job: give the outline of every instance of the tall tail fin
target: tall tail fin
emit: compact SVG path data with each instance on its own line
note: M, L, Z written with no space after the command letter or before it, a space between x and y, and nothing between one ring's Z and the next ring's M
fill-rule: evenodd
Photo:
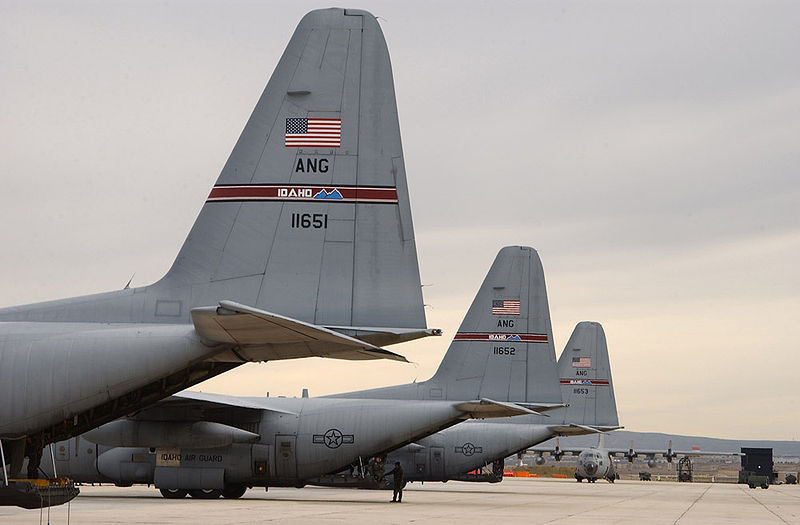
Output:
M192 283L206 305L235 294L237 302L323 325L423 327L425 322L390 60L383 34L374 17L365 11L327 9L310 12L302 19L165 281L169 283Z
M189 321L189 309L228 300L320 325L417 328L426 326L390 60L383 34L374 16L362 10L326 9L309 12L300 22L171 269L163 279L149 287L88 297L79 304L62 301L2 312L11 316L31 320L75 320L159 322Z
M561 398L558 387L551 323L543 269L538 253L531 247L511 246L500 250L435 375L429 382L442 385L449 399L484 397L499 400L538 402L559 402Z
M606 338L601 324L594 322L580 322L576 326L558 362L559 375L564 403L570 404L565 410L565 423L592 426L615 426L619 424Z
M407 399L432 399L469 400L483 398L500 401L562 404L559 386L548 303L542 265L536 250L530 247L512 246L500 250L437 371L431 379L422 382L383 388L337 394L332 397Z

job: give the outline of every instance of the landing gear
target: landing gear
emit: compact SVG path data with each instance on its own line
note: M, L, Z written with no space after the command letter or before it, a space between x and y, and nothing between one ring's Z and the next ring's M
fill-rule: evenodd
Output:
M582 482L583 478L576 473L575 475L575 479L576 479L578 483Z
M194 490L190 490L189 494L192 498L201 499L215 499L219 498L222 494L222 490L214 489L198 489Z
M163 497L167 499L180 499L185 498L189 491L182 489L166 489L162 488L160 491Z
M248 488L244 485L232 485L226 486L222 493L222 497L229 499L237 499L243 496Z

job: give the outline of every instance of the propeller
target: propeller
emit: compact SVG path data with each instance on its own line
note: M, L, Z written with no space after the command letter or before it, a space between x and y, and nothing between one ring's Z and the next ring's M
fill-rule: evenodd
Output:
M562 456L564 455L564 452L560 449L559 440L557 437L554 450L552 454L555 460L556 461L560 461Z
M638 455L635 451L634 448L633 440L631 440L629 449L625 455L628 461L632 463L633 461Z
M671 463L673 459L677 457L677 455L672 449L672 441L671 438L668 442L668 449L666 453L665 452L665 457L668 463Z

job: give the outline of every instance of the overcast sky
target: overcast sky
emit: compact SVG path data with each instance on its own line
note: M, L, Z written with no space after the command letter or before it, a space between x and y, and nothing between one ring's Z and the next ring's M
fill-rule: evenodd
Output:
M538 249L545 268L558 353L579 320L601 321L607 333L621 423L630 429L734 438L800 439L797 413L800 351L800 3L767 1L360 2L380 18L392 58L416 234L429 326L443 328L446 336L392 347L416 363L313 360L248 365L197 387L206 391L252 395L297 395L304 386L314 395L427 379L434 371L500 246L526 244ZM133 286L155 282L171 264L301 16L328 3L294 2L40 2L0 0L0 170L3 186L0 214L0 305L12 305L122 288L133 274Z

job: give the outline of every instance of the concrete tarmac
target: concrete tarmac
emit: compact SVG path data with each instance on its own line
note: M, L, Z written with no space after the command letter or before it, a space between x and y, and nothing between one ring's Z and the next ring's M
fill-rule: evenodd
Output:
M269 490L251 489L239 500L164 500L156 489L143 487L84 486L69 508L65 505L50 509L49 523L60 524L70 524L153 524L239 524L262 523L312 524L441 523L488 523L495 525L510 523L542 524L546 523L615 524L800 524L800 486L773 486L768 489L750 489L744 485L659 482L619 481L613 485L599 481L594 484L543 478L537 479L508 479L493 485L461 482L408 484L402 504L389 503L392 492L309 487L301 489L275 488ZM40 524L40 512L0 506L0 524ZM41 515L42 523L48 523L46 508Z

